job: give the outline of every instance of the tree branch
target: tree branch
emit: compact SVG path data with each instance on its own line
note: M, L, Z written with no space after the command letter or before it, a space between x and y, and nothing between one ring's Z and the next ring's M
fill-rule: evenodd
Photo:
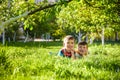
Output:
M46 6L42 7L39 8L29 12L26 12L20 15L13 18L11 18L8 20L4 22L0 21L0 33L4 30L5 26L6 28L8 24L23 17L25 17L29 15L31 15L39 11L49 8L53 7L57 5L62 5L62 4L71 2L73 0L67 0L69 1L65 1L58 3L54 4L50 4Z
M62 5L62 4L71 2L73 0L69 0L67 1L66 1L54 4L50 4L44 7L39 7L39 8L32 11L29 11L31 12L27 14L30 15L31 15L39 11L49 8L53 7L57 5Z

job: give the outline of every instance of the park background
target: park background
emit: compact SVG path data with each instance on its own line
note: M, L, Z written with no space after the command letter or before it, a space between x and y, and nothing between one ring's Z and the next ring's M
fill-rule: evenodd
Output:
M120 0L97 0L99 1L91 0L35 0L0 0L0 42L0 79L3 80L47 80L95 80L119 80L120 78ZM62 40L64 36L69 34L74 36L76 40L75 48L77 43L84 40L84 41L88 42L89 49L90 53L87 57L77 60L73 60L65 58L57 58L57 52L63 47Z

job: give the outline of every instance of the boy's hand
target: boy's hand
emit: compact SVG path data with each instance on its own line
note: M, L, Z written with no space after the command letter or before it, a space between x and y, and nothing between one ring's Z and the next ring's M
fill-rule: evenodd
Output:
M71 48L70 47L71 52L75 52L75 50Z
M75 50L73 49L71 49L72 58L75 59Z

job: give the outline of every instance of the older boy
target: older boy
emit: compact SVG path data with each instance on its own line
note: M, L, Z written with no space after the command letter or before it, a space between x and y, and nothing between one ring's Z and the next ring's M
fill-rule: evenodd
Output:
M75 55L73 54L75 54L74 47L75 40L73 36L69 35L65 37L63 41L63 48L58 52L58 56L66 57L75 59Z

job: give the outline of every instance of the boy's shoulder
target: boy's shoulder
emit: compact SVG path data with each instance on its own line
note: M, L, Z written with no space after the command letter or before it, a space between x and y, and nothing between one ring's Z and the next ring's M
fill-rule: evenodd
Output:
M59 56L64 56L64 49L63 48L59 50L58 55Z
M80 53L77 49L75 52L75 56L78 58L82 58L83 57L81 53L80 55Z
M58 51L62 51L63 53L67 50L64 48L62 48Z

